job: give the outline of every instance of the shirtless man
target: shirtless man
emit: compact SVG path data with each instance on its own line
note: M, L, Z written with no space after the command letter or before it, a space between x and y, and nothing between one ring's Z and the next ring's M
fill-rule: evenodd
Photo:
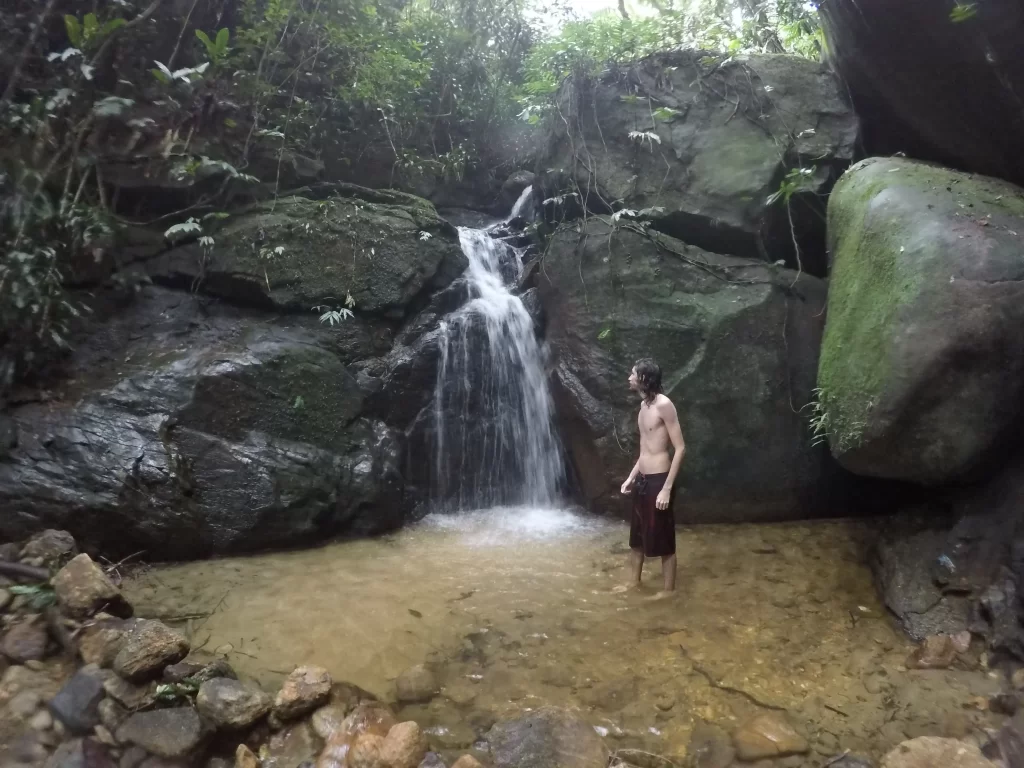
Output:
M630 389L641 396L641 405L638 418L640 437L640 455L630 474L620 488L623 495L633 494L633 509L629 542L633 582L636 587L640 584L645 557L661 557L664 587L655 597L666 597L675 590L676 568L675 522L672 507L672 489L685 453L684 441L674 405L661 391L661 369L652 359L638 360L632 369L628 381ZM670 458L669 449L670 441L675 452Z

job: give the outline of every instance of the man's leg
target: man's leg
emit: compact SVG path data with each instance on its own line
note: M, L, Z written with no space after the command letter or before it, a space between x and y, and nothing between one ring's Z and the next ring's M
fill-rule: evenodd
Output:
M677 562L676 554L662 557L662 566L664 587L664 591L670 592L675 590Z
M634 549L630 550L630 559L632 571L632 583L638 586L641 582L644 559L643 549Z

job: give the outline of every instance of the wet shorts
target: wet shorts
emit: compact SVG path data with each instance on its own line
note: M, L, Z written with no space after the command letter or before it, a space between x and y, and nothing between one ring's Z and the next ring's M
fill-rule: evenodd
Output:
M664 486L668 473L638 475L633 486L633 507L629 543L630 549L641 550L646 557L660 557L673 555L676 551L674 511L671 497L667 510L658 510L656 504L657 496Z

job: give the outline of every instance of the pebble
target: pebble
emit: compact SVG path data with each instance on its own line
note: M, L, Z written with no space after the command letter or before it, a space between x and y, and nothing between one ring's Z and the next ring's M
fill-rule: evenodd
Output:
M30 717L38 710L42 703L42 699L40 695L34 691L24 691L14 696L8 703L7 707L11 714L22 719L26 719Z
M97 725L94 729L94 735L98 741L109 746L117 746L118 743L108 729L102 725Z
M54 723L52 715L46 710L41 710L36 712L29 721L29 726L36 731L45 731L51 729Z

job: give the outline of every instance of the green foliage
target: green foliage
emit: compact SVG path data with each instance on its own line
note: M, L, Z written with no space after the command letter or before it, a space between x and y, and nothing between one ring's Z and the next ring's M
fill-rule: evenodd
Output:
M816 171L816 166L791 169L782 180L778 189L769 196L766 201L769 206L779 202L788 205L792 197L799 192L807 191L812 188L809 183Z
M974 17L977 13L977 3L961 3L957 2L954 6L950 13L950 20L954 23L961 23Z
M96 47L104 38L117 29L125 25L126 21L122 18L113 18L100 25L98 18L94 12L85 14L81 22L77 17L70 15L65 15L64 20L68 39L72 46L85 50Z
M8 591L14 595L24 596L28 598L28 605L31 610L38 611L53 605L56 603L56 596L53 587L47 583L42 584L30 585L16 585L8 587Z
M195 34L203 44L210 60L215 66L221 64L227 56L229 51L228 45L230 40L230 31L226 28L221 28L213 41L203 30L196 30Z
M194 700L198 693L201 684L193 678L187 678L178 683L161 684L157 685L154 692L157 701L163 704L172 705L188 705Z

